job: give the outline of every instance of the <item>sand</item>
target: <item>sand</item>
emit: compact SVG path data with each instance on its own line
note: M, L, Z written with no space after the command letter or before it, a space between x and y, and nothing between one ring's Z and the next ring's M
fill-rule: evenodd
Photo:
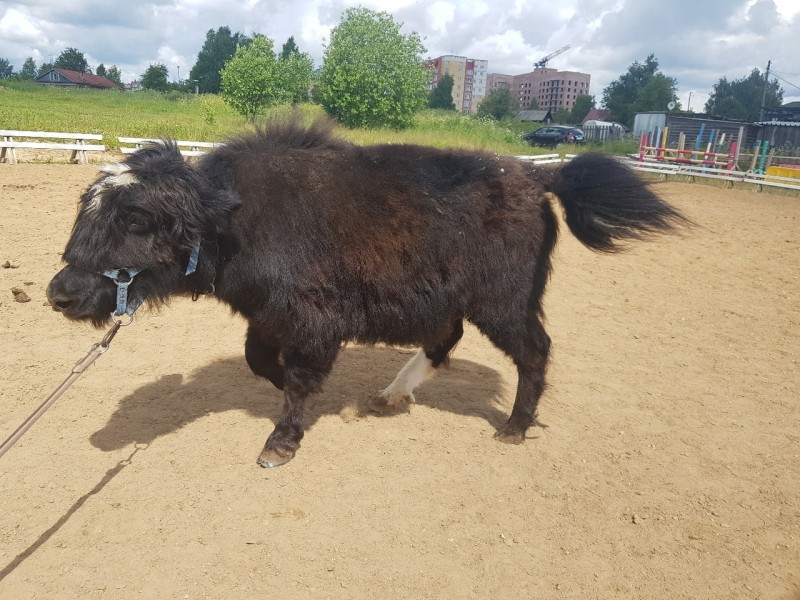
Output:
M281 409L281 394L250 373L243 356L245 322L216 301L179 299L157 313L142 310L97 361L0 461L0 599L226 598L485 598L800 599L800 198L671 181L656 188L698 224L688 233L636 245L624 255L593 255L563 229L545 304L553 347L548 386L538 416L549 427L532 429L523 446L502 445L492 437L511 409L516 381L514 365L470 326L448 367L419 389L410 412L388 417L353 414L390 381L415 350L347 346L322 393L309 403L306 437L295 460L280 468L263 470L254 463ZM58 269L79 194L93 179L98 165L28 163L0 166L0 266L0 332L0 439L5 439L53 390L105 331L68 321L45 305L45 286ZM23 290L31 301L17 302L11 288Z

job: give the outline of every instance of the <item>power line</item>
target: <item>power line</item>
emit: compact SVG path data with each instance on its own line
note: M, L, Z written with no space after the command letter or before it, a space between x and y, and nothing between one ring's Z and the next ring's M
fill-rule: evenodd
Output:
M787 80L780 76L773 70L771 74L785 83L795 88L800 90L800 86L797 85Z

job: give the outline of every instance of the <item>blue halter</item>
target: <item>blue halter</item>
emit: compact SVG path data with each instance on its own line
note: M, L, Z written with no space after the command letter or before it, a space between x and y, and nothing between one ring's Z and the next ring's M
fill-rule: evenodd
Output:
M110 269L102 272L101 274L111 279L117 287L116 302L116 311L112 314L119 317L126 313L130 318L143 302L142 298L135 296L128 298L128 288L135 276L140 273L143 269L125 268L120 269ZM194 242L185 274L187 276L195 272L198 263L201 239L199 234Z
M102 272L103 275L112 279L117 287L115 316L119 316L126 314L132 317L134 313L142 303L142 299L138 297L133 297L129 303L128 298L128 288L133 279L141 270L129 268L125 269L113 269Z

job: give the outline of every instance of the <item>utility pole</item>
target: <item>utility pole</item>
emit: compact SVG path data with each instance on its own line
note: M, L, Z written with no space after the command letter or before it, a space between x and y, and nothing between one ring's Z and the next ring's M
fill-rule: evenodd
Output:
M771 60L768 60L765 76L764 84L761 103L759 122L764 122L765 112L765 105L767 89L769 84L769 75L771 64Z

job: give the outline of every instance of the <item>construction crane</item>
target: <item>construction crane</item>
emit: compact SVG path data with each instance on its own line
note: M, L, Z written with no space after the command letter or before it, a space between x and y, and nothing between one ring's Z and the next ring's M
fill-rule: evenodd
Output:
M545 68L548 62L555 57L560 55L571 47L570 45L565 45L552 53L542 58L534 63L534 67L539 68Z

